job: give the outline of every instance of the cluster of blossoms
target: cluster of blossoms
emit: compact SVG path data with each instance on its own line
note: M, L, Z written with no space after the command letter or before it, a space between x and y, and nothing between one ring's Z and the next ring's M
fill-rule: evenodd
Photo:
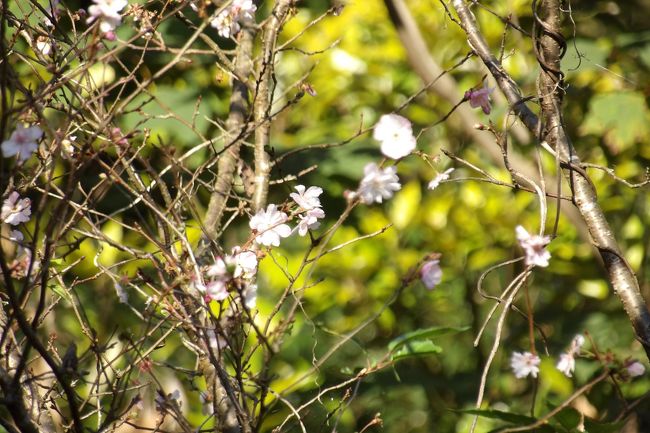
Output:
M13 191L4 201L0 213L0 222L14 226L28 222L31 217L31 202L29 198L21 198L17 191ZM15 229L11 230L7 239L18 244L15 260L10 265L12 273L15 277L24 277L28 272L29 267L32 262L32 253L30 249L22 245L24 238L24 234L20 231ZM32 274L36 271L40 265L37 261L32 264Z
M241 29L240 22L246 19L253 19L256 7L252 0L233 0L231 4L220 12L211 22L211 26L217 29L219 35L225 38L228 38L238 33Z
M514 374L518 378L524 378L530 375L536 379L539 372L540 357L530 352L514 352L511 357L510 364ZM556 364L556 369L568 377L572 377L575 370L575 357L579 355L581 349L585 342L583 335L576 335L573 339L568 350L560 355L558 362ZM624 365L625 371L630 378L641 376L645 373L645 369L644 365L637 361L629 361Z
M88 8L88 15L87 24L91 24L95 21L99 21L99 28L109 40L114 38L113 30L121 24L122 17L120 13L128 4L128 0L93 0L94 4Z
M570 346L567 352L561 354L558 362L556 365L557 369L568 377L572 377L573 373L575 369L575 356L579 354L581 348L585 341L584 337L581 335L576 335L572 341Z
M43 137L43 131L36 125L28 127L20 123L12 133L9 139L3 141L1 145L2 153L5 158L16 156L19 162L23 162L29 158L38 148L38 141Z
M257 272L258 260L255 251L243 250L239 247L235 247L230 255L220 256L215 259L214 263L207 268L202 282L194 281L194 287L201 292L205 294L206 301L222 301L228 298L230 289L241 286L247 307L253 307L255 304L256 288L254 282L254 278Z
M281 238L289 237L294 231L285 223L289 220L289 216L278 208L276 204L269 204L266 209L259 210L251 219L249 223L250 228L256 233L255 243L266 246L279 246ZM296 228L300 236L305 236L310 229L315 229L319 227L320 221L325 215L322 209L319 197L323 192L322 188L313 186L307 188L302 185L295 186L296 192L289 195L297 205L298 209L295 213L300 220Z
M535 266L546 267L548 266L551 255L545 248L551 241L549 236L530 235L521 225L516 227L516 233L517 239L525 254L525 262L526 266Z

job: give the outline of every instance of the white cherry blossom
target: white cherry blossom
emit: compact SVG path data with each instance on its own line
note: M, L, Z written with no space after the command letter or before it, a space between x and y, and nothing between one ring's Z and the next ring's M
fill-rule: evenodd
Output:
M266 210L261 209L251 219L249 223L250 228L254 230L257 234L255 241L256 243L267 246L279 246L280 242L280 238L287 237L291 234L291 228L285 223L288 218L286 214L278 210L276 204L269 204Z
M448 180L451 174L455 169L453 168L449 168L443 172L438 174L434 179L430 181L428 185L428 189L433 190L437 188L440 184L442 182Z
M516 378L524 378L530 375L535 378L537 377L539 370L540 358L536 355L529 352L514 352L511 357L511 366Z
M385 199L392 197L394 192L401 189L395 166L391 166L383 169L379 168L376 163L368 163L364 169L364 176L356 193L359 197L360 201L365 204L371 204L375 202L380 203Z
M13 191L3 203L0 215L0 220L11 225L17 225L21 223L29 221L31 214L31 202L29 198L20 199L20 195L17 191Z
M243 278L251 278L255 276L257 270L258 262L257 256L254 251L246 250L241 251L239 247L234 247L232 255L232 260L235 265L235 268L233 276L236 278L242 277Z
M324 211L320 208L314 208L309 210L304 213L299 215L300 221L297 227L300 236L305 236L309 229L315 229L319 227L320 223L318 220L325 217Z
M568 377L572 377L573 373L575 369L575 359L573 354L569 353L562 353L559 358L558 362L555 367L561 372Z
M299 192L295 193L291 193L290 196L298 205L301 209L306 210L310 210L321 207L320 199L318 198L323 192L322 188L315 186L311 186L307 188L303 185L298 185L294 188Z
M387 114L382 116L374 127L373 138L381 142L381 150L384 155L393 159L399 159L404 157L411 153L416 147L416 140L413 134L411 122L404 117L396 114Z
M520 225L516 227L516 234L520 245L524 251L526 256L525 259L525 264L528 266L534 266L547 267L549 264L549 259L551 258L551 254L545 248L550 242L550 237L548 236L531 235Z
M24 161L30 157L38 148L38 140L40 140L44 132L37 126L26 127L20 123L13 132L8 140L3 141L1 145L3 156L9 158L7 157L17 156L19 161Z
M104 33L112 32L115 28L121 24L122 17L120 11L128 5L128 0L93 0L94 4L88 8L88 12L89 16L87 20L87 24L90 24L97 20L100 20L100 30Z

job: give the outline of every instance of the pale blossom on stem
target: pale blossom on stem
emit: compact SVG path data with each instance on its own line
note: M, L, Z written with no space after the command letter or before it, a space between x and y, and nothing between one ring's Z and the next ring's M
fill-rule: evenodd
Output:
M385 199L391 198L394 192L401 189L401 185L398 177L396 173L396 167L392 166L382 169L374 163L368 163L364 169L364 176L355 195L358 195L360 201L365 204L371 204L375 202L380 203Z
M516 378L524 378L530 375L535 378L537 377L539 370L540 359L537 355L530 352L514 352L511 357L510 364Z
M228 38L238 33L241 29L240 22L246 19L253 19L256 7L252 0L233 0L231 4L220 12L211 22L211 26L217 29L218 34L224 38Z
M575 369L575 359L573 354L569 353L562 353L559 358L558 362L555 367L562 373L568 377L572 377L573 373Z
M387 114L382 116L374 127L373 138L381 142L381 150L384 155L393 159L400 159L410 154L416 147L416 140L413 134L411 122L404 117L396 114Z
M91 24L98 19L100 30L104 33L112 32L115 28L121 24L122 17L120 11L128 5L128 0L93 0L93 4L88 9L88 15L87 24Z
M291 233L291 228L285 223L289 217L285 213L278 210L276 204L269 204L266 210L260 209L251 219L249 223L250 228L256 232L255 242L262 245L269 246L279 246L281 238L288 237Z
M305 236L309 229L315 229L319 227L320 223L318 220L325 217L324 211L320 208L314 208L299 215L300 221L297 227L300 236Z
M248 279L254 277L257 271L258 261L256 253L249 250L241 250L240 247L234 247L232 254L232 262L234 263L235 267L233 275L236 278L242 277Z
M3 141L1 145L3 156L8 158L16 155L19 161L24 161L30 157L38 148L38 142L43 135L43 131L36 125L28 127L20 123L12 133L9 139Z
M453 168L449 168L443 172L438 174L434 179L430 181L428 185L428 189L433 190L437 188L440 184L442 182L448 180L451 174L455 169Z
M530 235L520 224L516 229L517 240L525 253L525 264L528 266L548 267L551 254L544 248L549 244L551 240L549 236Z
M290 196L302 210L310 210L321 207L321 205L319 197L323 192L322 188L315 186L311 186L307 188L303 185L297 185L295 188L298 193L290 193Z
M432 290L441 282L442 278L442 270L439 263L439 260L435 259L426 261L420 268L420 277L422 282L427 289Z
M31 202L29 198L20 199L20 195L17 191L13 191L3 203L0 215L0 220L11 225L17 225L21 223L29 221L31 214Z
M631 378L642 376L644 374L645 374L646 369L644 365L638 361L632 361L627 364L625 368L626 368L627 372Z
M572 377L573 373L575 369L575 356L579 354L581 348L585 341L584 337L581 335L576 335L573 339L569 348L566 353L562 353L559 358L556 368L568 377Z
M477 89L471 89L465 92L464 98L470 102L470 106L473 108L481 107L485 114L490 114L491 110L490 94L496 89L492 88L489 88L486 83L484 87Z
M23 233L18 230L11 230L9 236L9 240L13 242L20 243L24 240L24 236Z

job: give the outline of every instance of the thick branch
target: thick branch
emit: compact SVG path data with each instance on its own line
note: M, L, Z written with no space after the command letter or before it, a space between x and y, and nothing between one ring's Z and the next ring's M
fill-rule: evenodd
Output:
M220 227L220 223L232 186L234 174L238 163L241 144L247 135L245 130L248 113L248 89L245 83L233 77L233 89L230 102L230 112L226 124L226 134L224 134L224 142L226 146L218 162L218 173L208 207L204 223L206 235L211 241L216 238ZM246 25L242 31L235 61L235 76L244 78L250 75L252 68L252 60L251 60L255 30L252 25Z
M524 104L517 86L492 54L464 0L451 0L467 36L470 44L489 69L503 92L524 124L535 134L541 133L543 138L554 147L566 169L565 174L570 183L575 203L589 231L593 244L599 251L604 262L610 283L621 302L649 358L650 358L650 314L640 292L636 276L622 255L617 242L601 208L598 204L595 190L586 172L580 168L580 161L564 128L561 111L562 79L560 63L564 43L560 33L560 12L558 0L545 1L542 8L544 19L539 19L538 23L540 36L536 41L536 50L541 67L539 94L541 102L544 124L540 131L541 121Z
M267 201L269 180L271 165L269 156L266 150L269 144L270 130L270 115L273 89L271 85L274 70L275 48L279 31L286 18L293 0L278 0L265 26L264 33L264 51L260 68L258 89L254 105L256 129L255 134L255 148L254 152L255 164L255 172L253 202L253 210L257 211L265 206Z

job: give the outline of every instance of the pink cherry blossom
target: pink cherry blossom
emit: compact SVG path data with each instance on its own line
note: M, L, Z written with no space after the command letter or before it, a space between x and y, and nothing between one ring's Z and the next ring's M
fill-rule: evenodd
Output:
M291 233L291 228L285 223L288 218L286 214L278 210L276 204L269 204L266 210L261 209L251 219L249 223L250 228L254 230L257 234L255 241L259 244L267 246L279 246L281 237L288 237Z
M548 266L551 255L545 248L550 242L550 237L548 236L531 235L520 225L516 227L516 234L520 245L526 254L525 263L528 266L535 266L546 267Z
M376 163L368 163L364 169L364 176L357 191L354 195L358 195L360 201L365 204L371 204L375 202L380 203L385 199L391 198L394 192L401 189L395 166L391 166L383 169L379 168Z
M425 262L420 269L420 277L422 282L428 290L432 290L441 282L442 278L442 271L440 267L439 260L435 259Z
M490 114L491 110L490 94L496 89L490 88L486 85L479 89L471 89L465 92L464 98L470 102L470 106L473 108L481 107L485 114Z
M632 361L627 364L626 367L627 372L631 378L642 376L645 373L646 369L644 365L638 361Z
M399 159L404 157L411 153L416 147L416 140L413 134L411 122L404 117L396 114L387 114L382 116L374 127L373 138L381 142L381 150L384 155L393 159Z
M21 124L19 124L11 135L9 139L2 142L1 144L3 156L8 158L16 155L19 161L24 161L30 157L38 148L38 140L40 140L44 132L37 126L27 127Z
M93 0L94 4L88 8L88 12L89 16L87 20L87 24L90 24L99 19L100 30L104 33L112 32L115 28L121 24L121 18L120 11L128 5L128 0Z
M529 352L514 352L511 357L511 367L516 378L524 378L530 375L535 378L536 378L539 372L539 365L541 361L538 356Z
M0 215L0 220L11 225L17 225L21 223L29 221L31 214L31 203L29 198L20 199L20 194L14 190L3 203Z

